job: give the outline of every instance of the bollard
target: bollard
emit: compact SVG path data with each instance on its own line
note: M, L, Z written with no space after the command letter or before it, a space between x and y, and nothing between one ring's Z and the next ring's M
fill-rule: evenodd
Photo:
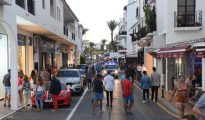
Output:
M164 85L162 85L162 96L160 97L164 98Z

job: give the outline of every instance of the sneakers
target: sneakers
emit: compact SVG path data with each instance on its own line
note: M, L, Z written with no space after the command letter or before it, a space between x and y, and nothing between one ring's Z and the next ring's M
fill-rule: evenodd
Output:
M6 107L6 103L4 103L4 107Z
M8 107L11 107L11 104L9 104Z
M52 112L56 112L56 110L52 110Z
M144 103L145 103L145 100L141 101Z

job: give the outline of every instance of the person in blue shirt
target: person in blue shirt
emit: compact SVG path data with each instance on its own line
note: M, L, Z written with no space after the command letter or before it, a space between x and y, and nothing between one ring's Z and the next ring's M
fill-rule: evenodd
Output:
M143 103L145 103L145 93L147 96L147 100L149 103L149 94L150 82L150 78L148 76L146 71L143 71L143 76L141 78L141 87L143 90Z

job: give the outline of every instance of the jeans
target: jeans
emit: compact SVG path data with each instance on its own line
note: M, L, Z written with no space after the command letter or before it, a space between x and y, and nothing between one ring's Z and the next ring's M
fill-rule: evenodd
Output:
M152 93L151 100L153 100L154 96L155 93L155 102L157 102L158 94L158 90L159 86L152 86L151 89Z
M40 108L43 109L43 101L44 91L37 91L36 93L35 100L37 109L39 109L39 105L38 102L40 96Z
M52 94L51 97L52 95L53 104L53 108L56 112L58 108L58 95L56 95Z
M108 106L110 102L111 106L112 105L113 97L113 91L106 91L107 104Z
M149 89L143 89L143 99L145 102L145 94L147 94L147 99L149 102Z

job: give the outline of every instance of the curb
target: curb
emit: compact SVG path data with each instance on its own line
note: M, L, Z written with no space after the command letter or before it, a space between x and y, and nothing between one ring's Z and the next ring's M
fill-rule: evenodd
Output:
M178 111L177 107L176 107L167 101L159 97L158 96L158 100L157 105L171 115L176 118L178 118L178 114L177 111ZM139 89L141 93L142 91L137 83L134 83L134 86L138 89Z
M24 108L26 106L23 106L21 107L17 110L11 112L1 117L0 120L2 120L7 117L11 115Z

